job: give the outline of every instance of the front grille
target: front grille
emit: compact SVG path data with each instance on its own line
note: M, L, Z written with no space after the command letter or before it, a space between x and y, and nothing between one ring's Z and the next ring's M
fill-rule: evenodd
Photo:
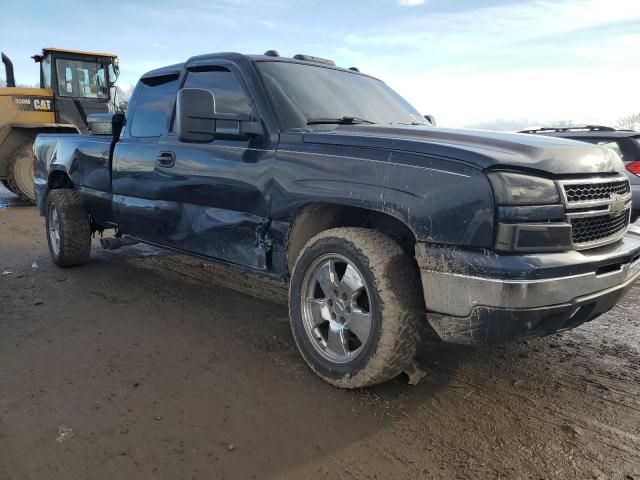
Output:
M564 185L567 202L570 204L574 203L587 202L610 199L612 194L626 195L630 190L629 183L626 179L621 180L593 183L568 183Z
M595 242L604 242L608 239L615 239L627 229L629 213L628 210L616 216L603 215L592 217L574 218L571 220L572 228L572 239L575 246L578 246Z
M613 178L609 177L590 178L559 180L566 209L566 216L572 227L572 240L574 248L579 249L593 248L615 242L623 236L629 223L631 200L630 186L627 178L621 175Z

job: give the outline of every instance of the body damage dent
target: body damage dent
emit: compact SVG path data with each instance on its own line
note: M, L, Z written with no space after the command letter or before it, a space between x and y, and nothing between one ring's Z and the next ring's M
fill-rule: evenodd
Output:
M237 212L211 207L203 208L202 206L175 202L157 201L155 206L157 213L158 241L173 248L196 253L200 255L265 271L269 267L272 242L269 234L270 220L244 212ZM126 224L121 232L127 233Z

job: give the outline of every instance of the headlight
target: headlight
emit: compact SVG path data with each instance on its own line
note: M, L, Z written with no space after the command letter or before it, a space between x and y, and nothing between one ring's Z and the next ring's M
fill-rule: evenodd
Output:
M506 172L489 172L488 177L493 188L496 203L500 205L539 205L560 203L559 195L554 181L547 179L518 173Z

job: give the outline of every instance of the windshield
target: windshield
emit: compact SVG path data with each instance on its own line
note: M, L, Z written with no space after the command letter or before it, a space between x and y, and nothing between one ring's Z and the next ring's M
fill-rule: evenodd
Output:
M412 106L380 80L354 73L324 67L284 62L257 62L258 68L284 129L324 130L336 128L340 124L350 123L415 124L427 125L426 121Z
M91 98L108 99L108 86L105 77L105 68L103 64L93 61L61 59L56 59L56 65L58 88L58 92L59 96L86 98Z

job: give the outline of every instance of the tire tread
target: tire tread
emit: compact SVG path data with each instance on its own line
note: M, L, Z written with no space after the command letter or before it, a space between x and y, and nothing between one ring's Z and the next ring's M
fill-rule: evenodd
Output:
M89 218L89 214L83 206L78 191L71 189L57 189L51 191L47 198L47 211L46 224L47 238L52 258L58 266L67 267L84 264L88 261L91 247L91 234ZM61 238L59 255L55 255L50 245L49 232L49 210L52 203L58 211Z
M376 349L365 367L350 377L331 378L321 374L301 348L300 350L305 360L312 370L326 381L341 388L356 388L368 386L387 381L399 375L414 360L419 340L420 320L423 308L422 293L419 288L421 283L414 260L402 250L399 244L386 235L371 229L347 227L327 230L315 236L307 243L298 256L299 261L311 247L328 238L336 238L347 242L367 260L369 268L376 282L375 288L381 301L381 313L382 317L380 338ZM290 287L290 306L293 291ZM296 266L292 277L296 275Z
M20 200L26 203L35 203L35 197L31 197L20 189L15 179L15 175L14 166L19 159L30 154L33 146L33 140L28 140L19 146L10 157L8 164L8 170L9 174L6 180L8 190L9 190L20 198Z

